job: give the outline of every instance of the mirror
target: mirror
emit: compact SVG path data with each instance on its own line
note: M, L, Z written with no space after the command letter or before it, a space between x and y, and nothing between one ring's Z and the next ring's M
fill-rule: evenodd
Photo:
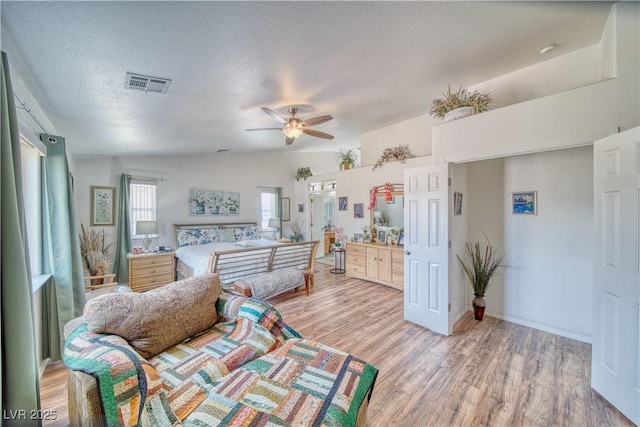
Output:
M376 203L374 208L370 212L371 217L370 224L370 229L383 230L387 231L393 227L402 229L404 226L404 189L402 184L392 184L386 183L385 185L372 188L372 198L374 191ZM372 236L374 240L377 238ZM386 202L390 198L392 199Z
M402 194L395 194L393 197L393 202L385 202L384 195L376 195L376 207L371 212L371 225L377 228L381 226L386 227L403 227L404 213L404 198Z

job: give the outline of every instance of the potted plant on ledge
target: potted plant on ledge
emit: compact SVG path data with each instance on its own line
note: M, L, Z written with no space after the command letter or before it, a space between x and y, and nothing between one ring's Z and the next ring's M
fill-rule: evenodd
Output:
M340 162L339 166L341 170L347 170L355 166L355 160L356 160L354 151L351 149L347 150L339 150L338 153L340 156Z
M502 272L505 266L503 263L505 256L492 246L487 238L488 245L482 250L479 242L472 243L468 242L465 243L466 261L456 254L458 261L470 282L475 296L472 302L474 313L475 320L482 320L486 306L484 298L486 292L489 286L491 279Z
M296 175L295 178L297 182L301 179L307 180L306 179L312 176L312 171L311 173L310 167L301 167L297 169Z
M452 93L449 85L447 93L443 93L443 98L433 100L430 109L430 115L434 117L442 119L446 122L471 115L481 113L489 110L489 105L494 101L489 93L481 93L477 91L470 93L461 87L457 91Z

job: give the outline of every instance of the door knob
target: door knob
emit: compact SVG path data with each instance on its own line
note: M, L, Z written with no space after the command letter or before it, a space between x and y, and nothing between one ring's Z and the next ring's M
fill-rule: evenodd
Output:
M405 255L409 255L412 253L408 250L405 250L404 253Z

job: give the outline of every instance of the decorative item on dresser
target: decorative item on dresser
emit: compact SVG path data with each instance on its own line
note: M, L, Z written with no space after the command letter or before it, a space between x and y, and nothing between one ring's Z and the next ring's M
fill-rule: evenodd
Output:
M387 245L375 243L362 243L348 242L346 245L346 273L348 277L354 277L386 285L398 289L403 290L404 286L404 271L403 248L393 245Z
M128 254L129 264L129 286L133 292L144 292L158 287L173 281L175 276L174 271L174 251L169 252L155 253L152 252L136 255L132 254Z
M152 242L151 235L158 235L158 230L157 221L136 221L136 227L135 234L141 236L145 236L143 240L144 253L147 253L151 252L150 246Z

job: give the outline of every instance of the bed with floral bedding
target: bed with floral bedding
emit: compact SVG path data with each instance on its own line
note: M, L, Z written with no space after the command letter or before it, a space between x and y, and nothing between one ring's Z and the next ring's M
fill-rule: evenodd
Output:
M261 231L256 222L249 222L245 223L220 223L198 224L173 224L176 263L176 279L199 276L206 273L211 255L215 252L232 250L242 248L278 245L278 241L268 239Z

